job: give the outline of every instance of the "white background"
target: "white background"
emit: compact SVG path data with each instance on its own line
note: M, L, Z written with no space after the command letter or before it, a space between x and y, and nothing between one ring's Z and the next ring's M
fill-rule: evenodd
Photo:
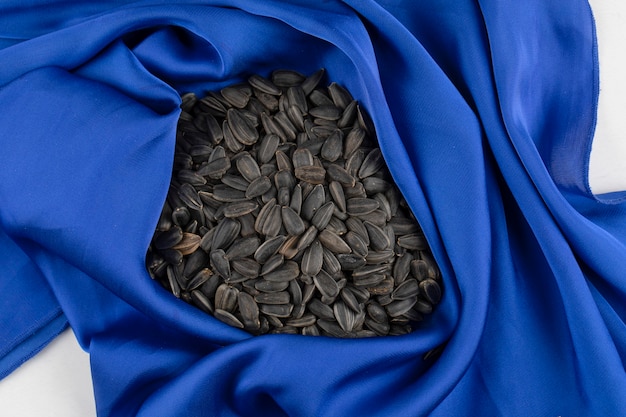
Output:
M80 349L71 330L67 330L40 353L9 376L0 382L0 415L14 417L90 417L96 415L92 390L88 355ZM596 18L601 70L601 89L597 129L590 160L590 184L595 194L626 189L626 74L625 68L626 26L626 3L622 0L590 0Z

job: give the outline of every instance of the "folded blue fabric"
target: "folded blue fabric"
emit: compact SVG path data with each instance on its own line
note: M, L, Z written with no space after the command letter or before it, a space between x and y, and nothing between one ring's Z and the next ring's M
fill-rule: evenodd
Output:
M593 19L587 1L354 0L340 1L220 0L93 2L87 0L22 2L11 0L0 3L0 252L0 315L0 378L38 351L69 322L91 359L98 414L102 416L529 416L619 416L626 408L626 273L626 205L623 193L594 197L587 183L588 159L595 124L598 72ZM397 183L423 227L444 278L445 294L434 315L408 336L352 340L280 335L254 337L224 324L173 297L149 278L144 258L169 186L181 92L202 93L281 67L308 73L326 67L329 78L347 87L372 115L383 154ZM425 351L446 344L437 361L423 361Z

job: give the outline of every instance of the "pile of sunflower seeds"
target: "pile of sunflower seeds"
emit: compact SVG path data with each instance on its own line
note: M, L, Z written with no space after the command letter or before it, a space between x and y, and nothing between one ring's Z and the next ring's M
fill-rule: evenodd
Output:
M318 86L325 75L324 69L306 77L296 71L276 70L267 78L254 74L245 83L229 86L198 99L193 93L183 95L170 190L147 255L147 267L152 277L175 295L225 323L254 334L281 333L343 337L362 337L406 334L439 302L442 294L440 273L418 224L393 181L375 139L373 124L364 110L343 87L334 82L326 87Z

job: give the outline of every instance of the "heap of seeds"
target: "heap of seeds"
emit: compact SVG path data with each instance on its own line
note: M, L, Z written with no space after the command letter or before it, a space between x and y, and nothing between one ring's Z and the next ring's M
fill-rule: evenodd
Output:
M406 334L439 302L442 293L440 275L421 229L393 181L376 144L374 128L368 116L346 89L335 83L319 88L324 69L306 77L296 71L275 70L268 79L255 74L244 83L227 87L198 99L193 93L182 96L171 187L147 255L147 266L152 277L175 295L225 323L254 334L281 333L343 337L362 337Z

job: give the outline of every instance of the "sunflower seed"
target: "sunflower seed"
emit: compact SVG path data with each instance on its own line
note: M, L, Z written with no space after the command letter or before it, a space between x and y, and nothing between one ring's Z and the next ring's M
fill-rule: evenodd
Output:
M335 162L341 156L343 147L343 133L337 129L332 132L326 139L320 151L321 156L326 160L331 162Z
M305 230L305 225L302 219L292 208L288 207L283 207L281 208L283 224L286 230L289 235L297 236L302 234Z
M267 237L272 237L277 236L279 232L282 225L282 221L281 208L279 205L274 205L269 213L261 231L261 233Z
M231 105L238 108L244 108L247 104L251 93L243 88L231 87L224 87L220 92L226 101Z
M281 111L277 112L274 117L276 121L284 133L287 141L292 142L296 139L297 133L298 133L296 127L293 125L286 112L281 110ZM290 106L296 108L301 111L300 107L294 106Z
M245 179L250 183L256 179L261 176L261 172L257 163L248 152L239 155L236 161L236 166L238 170Z
M397 240L398 245L406 249L423 251L427 249L428 245L426 241L424 236L419 234L409 234L407 235L400 236Z
M324 204L325 200L325 193L323 185L319 184L313 188L311 192L307 195L302 204L301 216L306 220L311 220L314 215L316 210Z
M212 274L211 270L207 268L203 268L194 275L188 282L186 287L186 291L192 291L198 288L205 283L209 279Z
M220 222L216 228L215 232L213 234L212 249L218 249L227 248L235 239L239 233L241 229L241 225L238 221L233 219L225 218Z
M294 172L296 178L302 181L308 182L312 184L320 184L324 183L326 174L326 170L322 167L316 166L303 166L295 169Z
M341 271L341 265L338 260L336 256L327 248L323 247L323 264L322 268L329 274L333 276Z
M314 226L310 226L300 237L297 241L297 246L295 250L300 251L308 247L314 240L317 236L318 232L317 228Z
M287 289L289 285L289 281L270 281L262 279L255 283L255 289L264 292L276 292L283 291Z
M300 108L294 105L290 105L287 111L287 115L289 119L292 124L296 129L296 135L298 135L305 131L305 127L304 125L305 121L304 116Z
M302 84L305 80L305 76L296 71L290 70L276 70L272 72L271 77L273 84L279 87L290 87Z
M340 292L340 296L346 306L353 310L353 312L358 313L362 311L362 305L358 301L356 297L350 288L343 288Z
M328 90L334 104L341 109L345 109L353 100L353 99L349 92L343 87L335 82L334 82L329 85Z
M299 148L294 151L292 159L293 159L293 167L298 168L306 166L313 166L314 162L313 156L309 149L303 148Z
M311 314L306 314L299 318L287 320L285 323L287 326L300 327L304 328L305 327L312 326L316 323L317 319L315 315Z
M392 226L395 234L400 236L403 235L412 234L420 232L420 228L415 222L410 219L402 217L396 217L391 218L388 224Z
M311 313L319 319L335 320L334 313L331 307L323 303L319 299L315 298L310 301L308 308Z
M189 170L180 170L178 173L178 180L182 183L188 183L194 186L199 186L203 185L207 183L206 179L200 175L198 175L195 171Z
M280 141L279 136L273 133L268 133L261 139L260 144L257 150L257 158L261 164L265 164L269 162L274 156L278 148Z
M261 275L264 275L269 273L275 270L279 267L284 263L284 256L278 253L271 256L270 257L263 265L261 271Z
M238 308L241 314L243 321L244 327L247 329L254 330L260 328L259 311L258 306L256 302L252 296L242 291L238 293Z
M357 100L352 100L346 107L343 112L341 116L337 122L337 126L342 129L346 128L353 125L356 120L357 116Z
M353 276L353 281L355 286L360 287L368 287L366 288L374 287L382 282L385 278L384 274L376 273L371 273L371 274L359 276L357 277Z
M373 301L367 304L366 308L368 316L378 323L385 323L389 320L386 312L384 308L379 304Z
M334 209L335 211L335 206L333 202L328 202L323 205L316 210L310 222L319 230L323 230L327 226L331 219L333 215Z
M369 238L371 247L375 250L380 251L384 250L390 247L391 243L386 233L379 227L367 221L363 223L368 233Z
M431 304L435 304L439 303L442 294L441 289L439 285L435 280L429 278L420 282L419 283L419 288L420 292Z
M345 234L344 238L347 243L355 254L361 255L363 257L367 256L369 251L367 245L359 235L353 231L349 231L349 232Z
M316 324L323 330L325 334L334 337L346 337L347 333L333 320L329 320L319 319Z
M354 216L361 216L372 212L379 208L379 203L375 199L369 198L349 198L346 202L346 210L349 215Z
M198 249L200 244L201 238L200 236L192 233L187 233L185 232L180 242L173 246L172 245L172 249L177 250L184 256L188 255L192 253Z
M302 114L308 114L308 105L304 91L300 86L292 86L287 89L287 93L286 95L287 99L291 105L298 107Z
M271 94L265 93L259 90L254 90L254 95L265 108L271 112L278 110L278 99Z
M338 209L345 213L346 210L346 201L342 185L336 181L332 181L328 186L330 194Z
M221 182L229 186L230 187L240 191L246 191L250 183L243 178L236 175L228 174L221 177ZM230 164L229 167L230 169Z
M331 251L336 254L348 254L352 252L352 250L348 244L338 235L332 232L327 229L323 229L318 235L318 240L327 248Z
M201 250L196 250L187 257L184 265L182 269L182 275L186 277L191 277L195 275L199 271L206 266L207 266L209 258L207 253Z
M289 317L293 309L293 304L259 304L259 309L262 313L267 315L276 317L285 318Z
M322 119L335 121L339 119L342 114L342 110L334 105L323 105L314 107L309 110L309 115L313 117Z
M258 208L258 204L252 201L243 201L241 202L237 202L228 204L224 210L224 216L228 218L237 218L244 215L248 214L252 212Z
M279 282L287 282L293 279L297 278L300 273L300 269L297 263L293 261L285 261L283 265L279 268L271 272L264 275L264 279L268 281Z
M326 296L330 298L335 297L339 294L339 288L336 281L331 277L323 270L313 277L313 280L315 285L322 295Z
M281 291L279 292L261 293L255 296L254 299L257 303L262 304L277 304L277 305L290 303L290 296L289 292L285 291Z
M255 224L255 229L258 233L262 233L265 224L272 210L276 205L276 199L271 199L262 207L256 219Z
M352 309L348 308L346 304L341 300L334 303L333 308L334 316L337 322L340 326L345 332L351 332L353 329L356 322L356 314Z
M346 254L339 254L336 256L343 270L350 271L358 268L365 265L365 259L359 255L350 253Z
M244 144L237 140L234 135L228 121L224 120L222 124L222 129L224 140L225 145L231 152L236 153L240 152L245 148Z
M153 242L154 247L159 250L171 248L180 242L183 238L183 233L182 229L178 226L174 226L167 231L157 234L154 239Z
M433 305L429 302L428 301L421 298L418 298L416 303L415 304L414 309L417 311L422 314L431 314L433 310Z
M295 211L299 216L301 211L302 205L302 189L299 183L294 188L293 192L290 199L290 203L289 205L291 209Z
M291 280L290 282L289 280L289 285L288 290L291 297L291 302L296 305L303 305L303 296L301 287L297 280Z
M186 183L181 185L178 191L178 196L185 205L189 208L197 210L202 210L202 202L199 197L197 192L191 184Z
M373 320L374 319L366 318L365 321L365 326L380 336L384 336L388 335L390 329L390 325L386 322L381 323Z
M171 265L170 264L167 268L167 278L170 289L170 290L176 298L180 298L181 294L181 287L179 283L179 280L176 275L175 268Z
M259 276L260 271L261 267L259 263L249 258L239 258L231 260L231 265L232 269L233 269L244 277L249 278L255 278Z
M278 250L279 253L283 255L287 259L291 259L296 258L299 252L297 247L297 243L301 237L295 236L290 236L281 246Z
M402 315L395 319L405 319L410 322L418 322L423 320L423 315L413 308L408 311Z
M375 148L368 153L360 167L358 173L359 178L363 179L372 175L380 171L383 167L385 163L381 152L379 148Z
M235 189L224 184L219 184L213 187L213 198L218 201L224 203L233 202L237 202L246 200L245 193L242 191Z
M304 274L311 276L317 275L322 268L323 260L323 250L321 245L317 239L305 250L301 263L301 269Z
M395 283L398 286L404 282L407 278L410 272L410 265L413 260L413 256L411 253L407 252L397 258L393 268L393 275Z
M246 199L252 199L260 196L266 193L272 188L272 184L270 180L267 176L260 176L254 180L250 183L245 191L245 195L244 195Z
M290 190L295 186L296 182L291 171L287 169L281 169L275 174L274 179L275 184L277 189L284 187Z
M208 297L204 295L201 291L197 290L193 290L190 294L192 300L195 305L207 313L212 315L214 312L214 307L212 303Z
M391 295L394 300L401 300L414 297L420 293L420 289L418 285L418 281L415 279L407 279L399 285L394 289Z
M356 185L356 181L354 177L347 172L344 168L338 165L332 165L327 166L327 172L328 176L331 181L335 181L345 186L349 187L353 187ZM342 192L343 195L343 189Z
M397 317L407 312L415 305L417 301L417 297L411 297L401 300L393 301L388 305L385 308L390 317Z
M316 88L323 77L325 73L325 69L321 68L309 76L304 79L301 84L301 87L307 96L312 93L312 91Z
M237 301L239 291L235 288L224 283L219 285L216 291L215 298L215 308L231 312L234 311Z
M259 75L254 74L248 78L248 83L253 87L265 93L277 96L281 94L281 90L273 83L269 80Z
M224 250L218 249L211 252L210 256L211 264L214 270L218 273L223 277L226 278L230 277L231 273L230 264L228 260L225 256Z
M213 313L214 317L224 323L233 327L240 328L244 328L244 325L231 313L227 311L220 309L216 308Z

